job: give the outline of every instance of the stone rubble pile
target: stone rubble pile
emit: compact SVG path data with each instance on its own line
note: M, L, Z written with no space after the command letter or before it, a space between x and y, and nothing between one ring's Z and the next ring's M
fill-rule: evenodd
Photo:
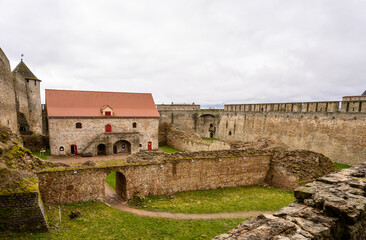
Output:
M272 215L261 215L251 220L245 221L238 226L227 233L215 237L216 240L232 239L253 240L267 239L280 240L325 239L346 239L351 240L362 239L366 239L366 216L365 212L366 204L366 162L356 167L329 174L303 186L295 190L296 201Z

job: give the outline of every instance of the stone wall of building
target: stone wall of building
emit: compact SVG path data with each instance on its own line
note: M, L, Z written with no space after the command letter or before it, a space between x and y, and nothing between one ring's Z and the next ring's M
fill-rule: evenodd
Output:
M40 85L41 81L37 79L32 76L28 76L27 72L23 72L26 70L29 71L29 74L33 75L22 60L17 67L13 70L12 75L13 80L15 89L15 96L17 109L18 119L18 123L20 130L20 134L26 134L32 132L39 134L43 134L42 123L42 113L40 93Z
M117 167L96 168L54 171L46 171L38 173L39 183L39 187L43 201L47 203L67 203L95 199L103 201L105 196L105 179L110 172L118 172L123 180L116 180L123 185L116 188L122 189L119 193L122 198L129 199L138 194L143 196L152 195L168 194L183 191L190 190L213 189L223 187L231 187L247 185L254 185L263 183L266 177L269 168L270 156L269 154L257 155L229 157L200 157L185 159L167 159L161 162L153 162L142 164L133 164Z
M40 90L40 86L41 82L37 80L26 80L28 97L29 113L29 122L31 127L31 131L36 133L41 134L43 133L42 118L42 110L41 103Z
M295 149L305 149L321 153L329 157L334 161L353 165L364 161L364 156L366 156L366 113L324 112L255 112L212 110L202 110L198 111L160 111L161 117L161 122L171 123L175 127L181 130L194 132L199 134L204 137L214 137L222 140L251 141L255 141L261 138L270 138L283 143ZM214 128L209 128L211 123Z
M24 114L22 115L24 116L18 116L18 117L21 122L20 126L24 126L27 128L26 131L31 131L30 127L29 118L29 113L28 94L26 80L18 73L13 73L13 78L15 89L15 96L17 108L18 115ZM21 121L25 121L24 123Z
M0 195L0 230L32 231L40 231L38 232L48 231L48 225L46 220L42 203L41 204L39 193L35 192L31 192L29 193L23 193L7 195Z
M0 119L0 125L6 126L10 128L14 133L18 132L17 122L16 107L15 98L14 83L13 83L9 61L4 53L0 47L0 106L0 110L1 114Z
M102 134L105 133L105 125L110 124L112 128L112 133L139 133L139 143L142 146L137 146L140 150L148 150L148 142L152 142L152 150L158 150L158 132L159 118L128 118L106 117L101 118L49 118L48 123L51 154L56 155L71 154L71 145L77 145L77 151L80 153L84 151L92 142ZM76 128L76 123L82 123L82 128ZM133 123L137 124L136 128L133 128ZM60 147L64 147L64 151L60 151ZM136 146L131 146L135 148Z
M366 163L353 168L330 174L295 190L296 201L272 215L261 215L251 220L242 223L237 227L227 233L220 235L213 239L219 240L230 239L330 239L341 240L346 239L353 240L366 239Z

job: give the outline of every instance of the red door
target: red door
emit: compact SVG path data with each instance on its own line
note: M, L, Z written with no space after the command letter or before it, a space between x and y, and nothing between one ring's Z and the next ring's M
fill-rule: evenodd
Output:
M71 154L77 155L77 145L71 145Z
M108 123L105 127L105 132L111 132L111 125L109 124Z
M148 142L148 150L152 150L152 143L150 142Z

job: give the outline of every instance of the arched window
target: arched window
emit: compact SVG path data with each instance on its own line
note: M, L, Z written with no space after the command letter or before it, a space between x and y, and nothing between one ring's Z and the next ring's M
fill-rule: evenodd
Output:
M82 128L82 123L78 122L76 124L76 128Z
M231 136L232 134L231 130L230 132L229 130L228 135Z
M135 122L133 122L133 128L136 128L137 127L137 123Z
M105 127L105 132L112 132L112 129L110 124L107 124Z

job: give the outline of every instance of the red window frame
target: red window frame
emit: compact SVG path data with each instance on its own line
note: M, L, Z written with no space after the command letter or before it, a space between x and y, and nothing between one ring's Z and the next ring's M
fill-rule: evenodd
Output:
M107 124L105 127L105 132L107 133L108 132L112 132L112 128L110 124Z

